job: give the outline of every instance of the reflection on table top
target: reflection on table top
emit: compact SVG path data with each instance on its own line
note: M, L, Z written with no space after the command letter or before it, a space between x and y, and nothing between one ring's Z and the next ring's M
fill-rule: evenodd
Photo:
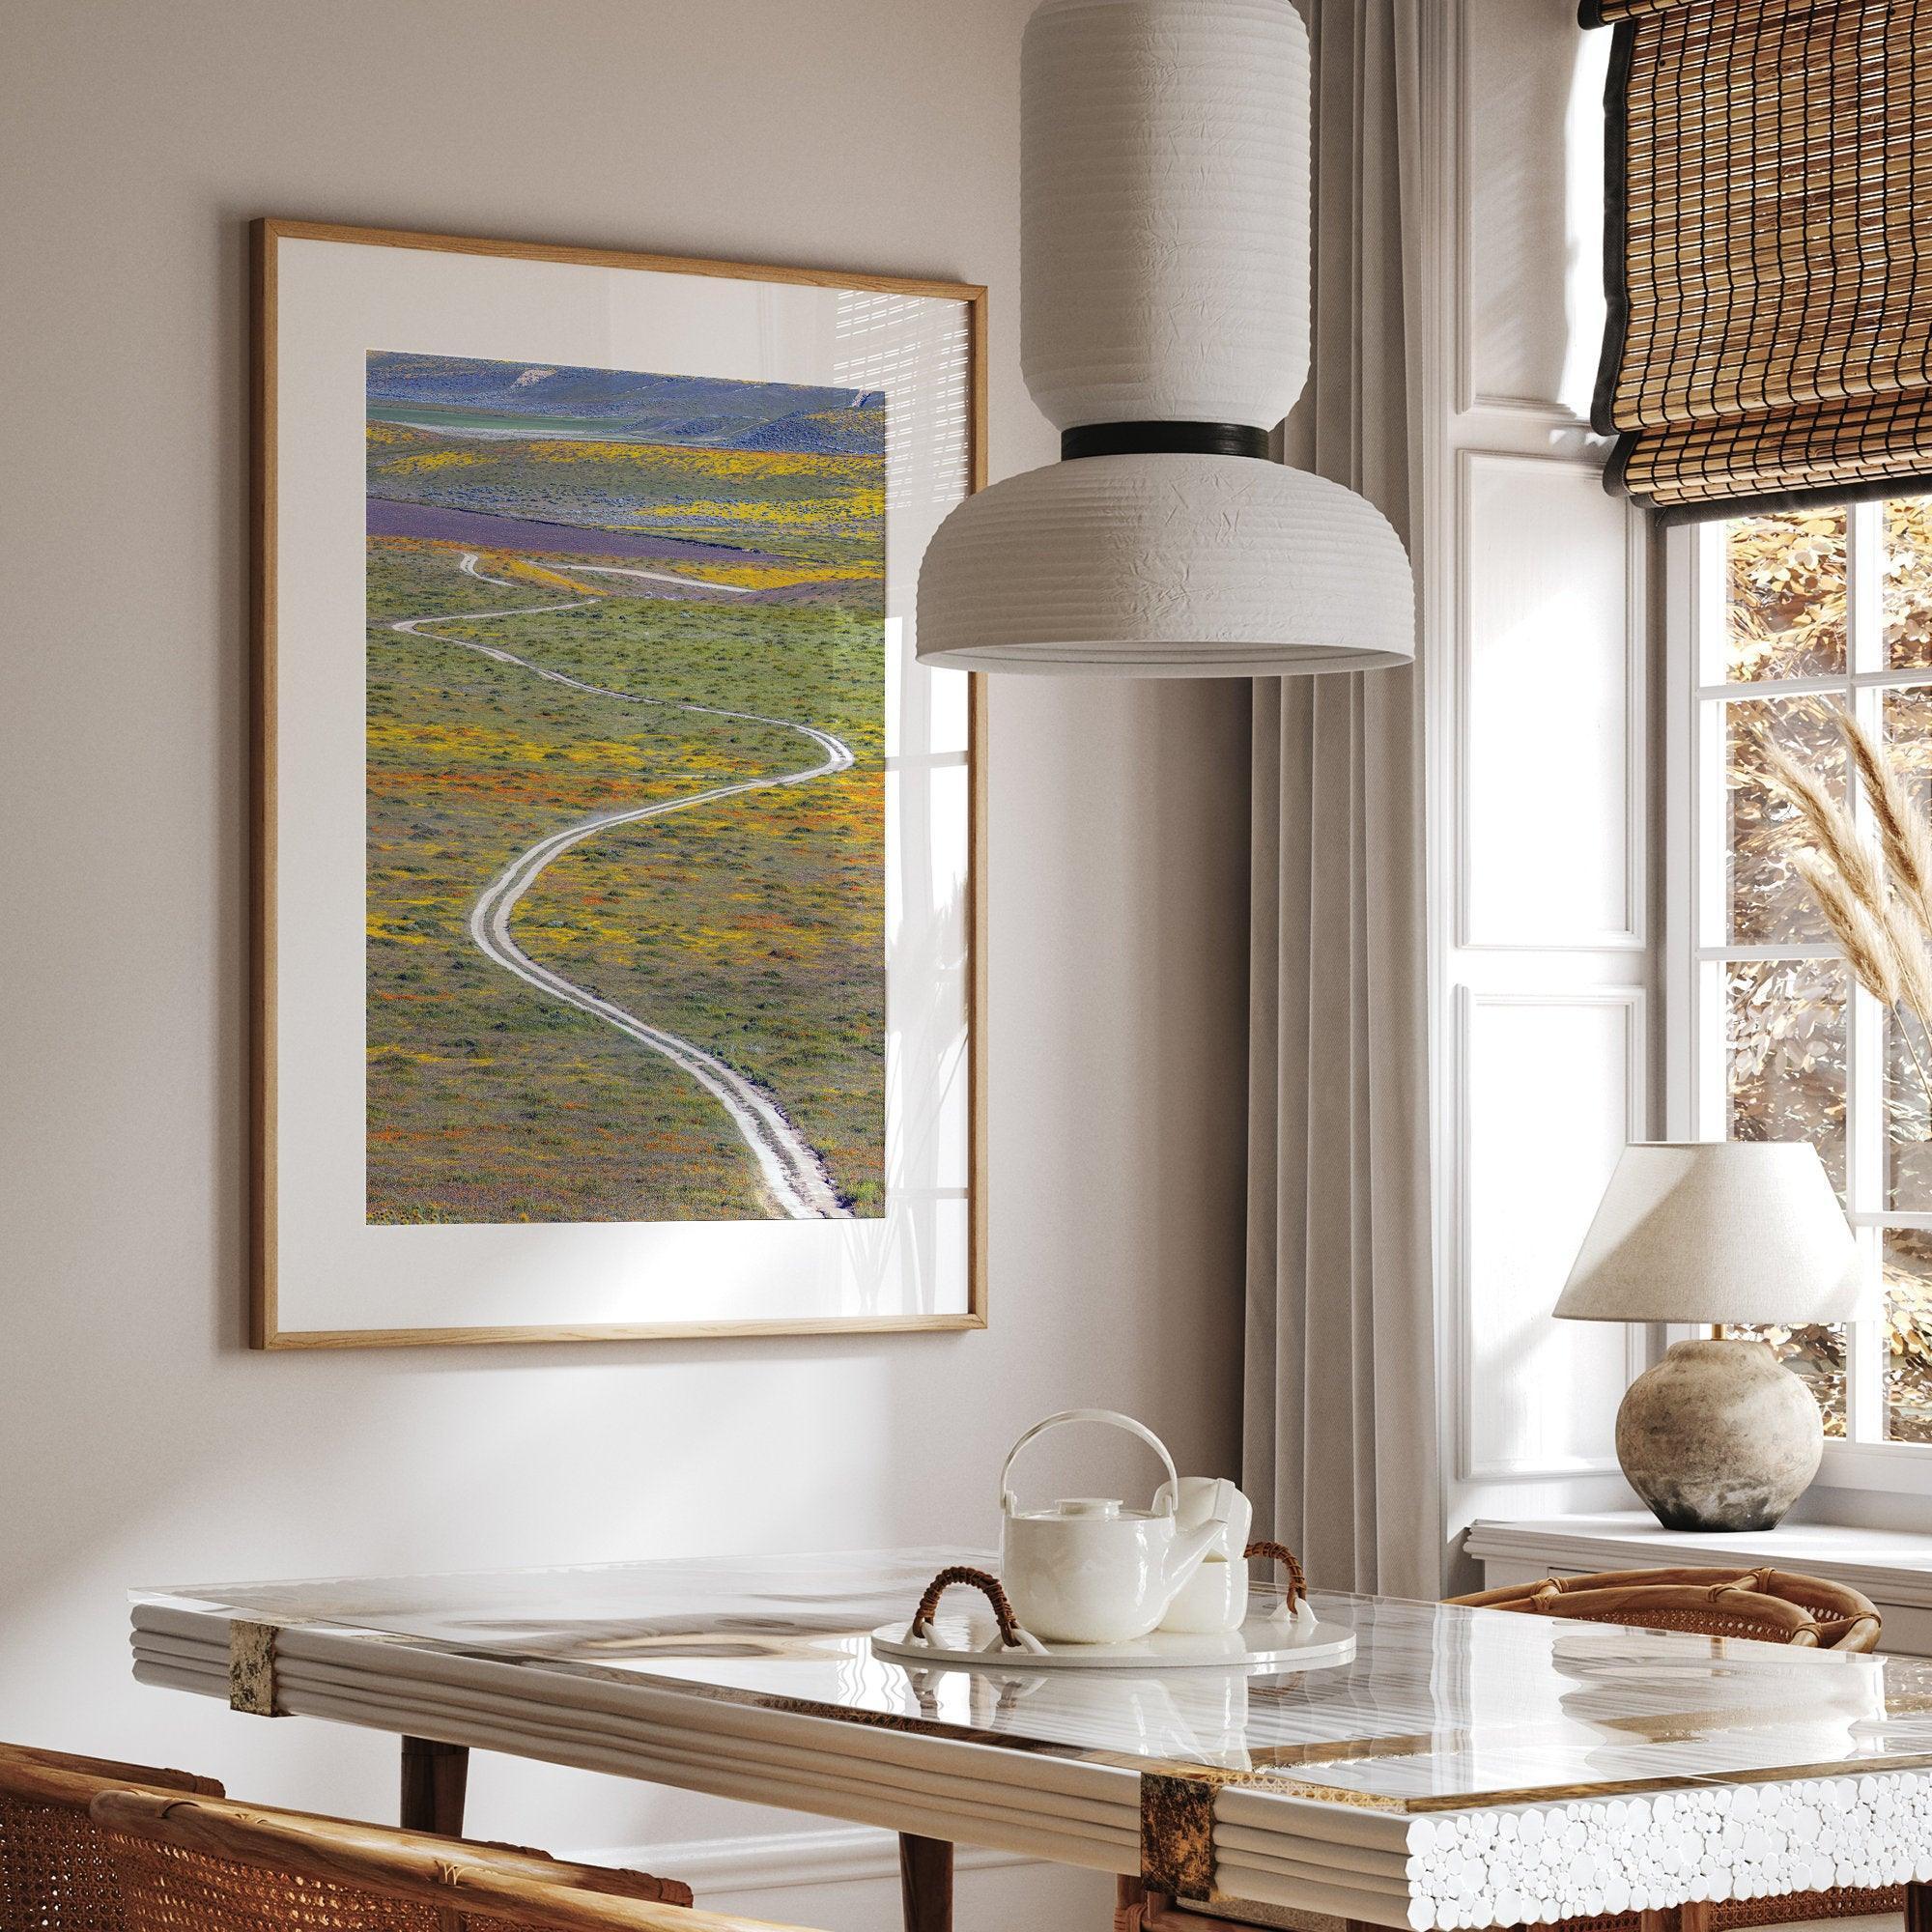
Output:
M530 1667L528 1695L541 1699L565 1676L646 1683L709 1698L1134 1767L1259 1774L1302 1796L1348 1804L1424 1808L1777 1776L1932 1766L1932 1664L1916 1659L1857 1657L1318 1591L1319 1614L1358 1634L1352 1662L1297 1672L1188 1669L1130 1674L931 1669L874 1657L867 1633L910 1612L922 1587L944 1563L989 1560L933 1548L862 1555L656 1562L436 1577L356 1578L136 1593L136 1636L212 1618L295 1622L371 1638L371 1664L396 1645Z

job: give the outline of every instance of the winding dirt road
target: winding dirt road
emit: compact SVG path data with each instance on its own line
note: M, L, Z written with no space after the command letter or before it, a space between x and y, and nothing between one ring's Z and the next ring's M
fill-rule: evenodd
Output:
M487 885L471 909L469 924L473 942L487 957L538 991L599 1019L686 1071L718 1100L755 1159L763 1185L784 1218L849 1218L822 1160L769 1094L723 1061L692 1042L650 1023L529 957L516 942L511 925L518 904L549 865L564 852L607 830L758 790L801 784L850 768L854 754L838 737L797 721L617 691L588 683L493 645L422 628L455 621L475 622L583 608L600 600L581 599L496 611L448 611L391 621L389 629L406 636L427 636L576 691L649 708L766 724L799 733L824 754L819 763L780 776L738 781L643 806L614 808L560 828L521 852ZM480 553L467 552L459 568L482 582L518 587L480 569ZM668 581L734 593L738 587L681 578Z

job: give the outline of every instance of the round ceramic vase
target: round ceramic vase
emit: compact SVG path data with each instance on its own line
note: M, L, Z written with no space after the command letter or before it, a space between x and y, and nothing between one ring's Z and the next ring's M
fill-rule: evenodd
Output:
M1750 1339L1681 1341L1629 1388L1617 1415L1615 1446L1627 1480L1666 1528L1694 1531L1756 1531L1776 1526L1815 1475L1822 1458L1823 1431L1818 1404L1804 1383L1780 1365L1768 1345Z

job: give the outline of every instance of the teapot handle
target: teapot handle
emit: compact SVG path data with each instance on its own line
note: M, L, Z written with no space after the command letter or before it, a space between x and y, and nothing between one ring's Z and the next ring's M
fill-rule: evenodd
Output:
M1003 1516L1014 1513L1015 1499L1009 1481L1013 1464L1022 1450L1037 1437L1054 1427L1076 1422L1096 1422L1115 1426L1139 1437L1158 1455L1166 1470L1169 1484L1164 1500L1157 1495L1154 1506L1158 1514L1173 1515L1179 1492L1179 1475L1173 1460L1163 1441L1142 1423L1120 1412L1094 1408L1077 1408L1059 1412L1039 1421L1023 1433L1009 1452L1000 1476L1000 1497Z

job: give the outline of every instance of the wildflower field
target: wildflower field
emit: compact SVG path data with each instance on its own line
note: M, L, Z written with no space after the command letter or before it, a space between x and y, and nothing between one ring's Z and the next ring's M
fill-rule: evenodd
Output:
M815 734L831 734L850 765L587 832L532 870L507 920L516 950L587 997L714 1057L771 1098L818 1161L844 1212L883 1210L885 977L883 886L883 401L843 391L372 355L368 433L367 664L367 1217L382 1223L770 1218L779 1212L750 1146L718 1096L674 1059L503 968L471 931L479 894L555 835L628 809L810 771L830 762Z

